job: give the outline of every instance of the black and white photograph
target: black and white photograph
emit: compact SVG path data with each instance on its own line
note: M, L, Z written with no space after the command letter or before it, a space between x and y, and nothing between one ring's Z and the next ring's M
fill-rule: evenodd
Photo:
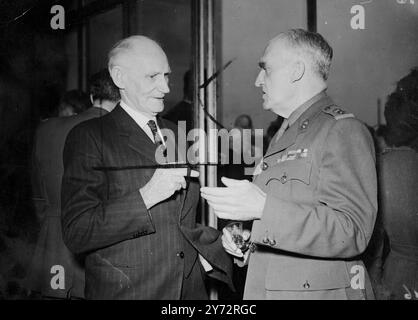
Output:
M418 300L418 0L0 0L0 300L62 301L103 300L159 301L152 313L157 317L197 318L230 315L250 317L265 314L271 305L264 301L303 300Z

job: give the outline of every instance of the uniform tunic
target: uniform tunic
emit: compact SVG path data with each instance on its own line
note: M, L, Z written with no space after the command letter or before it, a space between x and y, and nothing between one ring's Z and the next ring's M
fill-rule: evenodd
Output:
M358 257L366 248L373 230L377 209L377 189L374 146L373 141L366 127L358 120L335 105L323 91L297 109L289 118L289 127L286 131L277 133L255 173L253 182L263 190L267 196L261 219L254 221L252 232L253 247L250 257L244 299L363 299L373 297L366 269Z

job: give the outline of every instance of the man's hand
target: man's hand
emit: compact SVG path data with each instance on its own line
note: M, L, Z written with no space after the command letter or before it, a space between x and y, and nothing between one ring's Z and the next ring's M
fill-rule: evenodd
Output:
M144 187L139 190L145 204L148 209L152 207L158 203L170 197L177 191L183 188L184 190L187 186L185 178L187 174L187 168L177 168L173 169L157 169L154 173L151 179ZM192 170L190 172L190 177L199 177L199 172Z
M226 252L235 257L240 258L238 259L234 258L234 262L240 267L242 267L247 263L249 255L250 250L248 250L244 253L242 253L242 252L233 241L231 233L225 228L224 229L223 227L222 244ZM245 241L249 241L250 235L251 234L249 230L244 230L242 234L244 242Z
M259 219L261 218L266 199L266 194L257 186L247 180L238 180L222 177L222 182L227 186L226 188L204 187L201 188L201 196L208 201L208 204L213 208L216 215L220 218L224 219L245 221Z

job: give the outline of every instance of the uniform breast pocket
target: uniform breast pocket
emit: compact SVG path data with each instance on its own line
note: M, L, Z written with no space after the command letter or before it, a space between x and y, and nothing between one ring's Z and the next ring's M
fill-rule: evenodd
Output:
M299 197L312 191L311 175L312 167L312 162L307 159L296 159L282 162L273 167L271 177L266 182L266 186L273 192L279 192L279 196L291 199L296 199L301 200Z

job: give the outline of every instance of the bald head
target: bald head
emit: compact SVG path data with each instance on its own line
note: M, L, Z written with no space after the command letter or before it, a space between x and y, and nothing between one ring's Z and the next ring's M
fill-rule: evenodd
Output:
M132 59L146 59L153 55L166 56L163 50L157 42L147 37L139 35L135 35L130 37L123 39L116 43L110 51L108 55L108 64L109 70L116 65L123 65L132 61Z
M122 40L115 44L109 53L108 67L113 81L120 90L121 100L130 107L148 116L153 117L164 109L164 96L169 92L168 81L168 77L170 69L166 55L161 47L153 40L144 36L135 35Z

